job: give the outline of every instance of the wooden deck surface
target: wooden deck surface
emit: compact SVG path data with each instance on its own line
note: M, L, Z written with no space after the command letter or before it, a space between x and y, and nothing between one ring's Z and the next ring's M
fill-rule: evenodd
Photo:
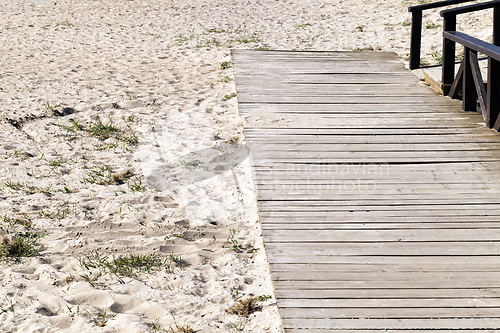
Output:
M500 134L485 128L480 114L462 112L460 102L438 95L407 70L397 55L383 52L321 52L243 51L233 50L232 55L239 105L251 153L264 237L285 332L368 332L388 330L392 332L415 330L425 331L467 329L471 332L487 329L500 332L500 157Z

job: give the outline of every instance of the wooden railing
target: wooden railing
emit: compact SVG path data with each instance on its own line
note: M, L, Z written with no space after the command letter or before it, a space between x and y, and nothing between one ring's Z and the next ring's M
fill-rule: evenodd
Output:
M459 89L462 89L462 107L464 111L476 111L478 102L486 124L489 128L500 129L500 10L500 0L486 2L442 11L441 15L444 19L442 80L444 93L453 98L457 98ZM493 8L493 44L478 39L460 32L456 31L456 16L461 14ZM480 70L477 55L479 51L488 57L488 83L486 88ZM456 76L455 75L455 43L463 44L464 48L464 56Z
M425 10L443 7L468 2L475 1L473 0L445 0L447 1L442 1L409 7L408 11L412 13L411 37L410 52L410 56L409 67L411 70L420 68L420 54L421 44L422 22L422 12Z

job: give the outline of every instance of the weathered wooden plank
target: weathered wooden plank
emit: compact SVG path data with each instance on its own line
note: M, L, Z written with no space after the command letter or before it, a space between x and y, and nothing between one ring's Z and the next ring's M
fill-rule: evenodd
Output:
M432 135L437 138L440 135L454 135L461 134L474 135L479 134L485 136L489 136L490 131L480 131L480 129L473 127L447 128L413 128L410 123L406 128L387 128L383 129L375 128L328 128L324 129L320 128L311 129L299 128L279 128L281 127L263 129L257 128L245 127L245 133L248 138L268 136L291 135L291 134L299 136L306 135L315 135L319 140L324 136L334 136L338 135L345 136L351 136L356 135L361 136L392 135L397 136L424 135Z
M238 96L247 95L251 96L256 95L270 95L278 97L291 96L308 96L312 97L316 96L335 95L371 95L412 96L436 96L430 92L427 87L419 87L407 86L399 84L385 84L381 85L377 84L328 84L314 85L294 84L292 83L284 85L272 85L268 82L256 82L252 84L248 84L237 90Z
M453 123L453 119L440 120L427 119L423 118L413 122L395 118L387 119L377 118L379 119L367 119L363 120L357 119L346 119L324 118L319 116L309 119L303 119L295 120L289 117L278 116L274 119L268 116L264 121L259 115L256 119L261 129L272 128L279 126L284 129L290 128L296 130L312 128L327 129L331 130L349 128L356 129L361 128L372 129L376 127L380 130L389 129L412 128L429 129L445 129L451 127ZM462 125L461 128L468 128L473 129L484 126L484 124L479 125L473 122L460 119L455 119L455 126Z
M498 183L491 181L483 181L476 179L472 182L461 181L461 178L455 176L455 182L446 183L447 178L435 183L429 183L430 179L424 179L420 184L415 177L412 181L402 181L391 183L389 181L381 179L370 180L368 175L365 176L353 174L350 178L338 179L334 175L326 176L320 174L299 178L294 175L288 175L284 174L278 175L273 179L271 174L255 176L258 189L264 190L269 189L280 190L280 186L292 188L296 190L309 189L309 186L330 186L331 189L346 185L345 180L357 180L355 184L376 186L375 190L389 194L393 192L402 194L421 193L427 193L428 191L445 190L451 192L450 190L460 191L464 190L485 192L483 190L489 190L494 191L499 189ZM355 190L351 188L351 193ZM311 187L311 191L315 188Z
M282 103L289 104L308 104L312 103L325 104L356 104L352 102L356 99L356 103L365 104L369 103L374 104L403 104L416 104L418 103L428 105L438 103L443 101L437 96L429 95L406 95L398 94L393 95L386 93L388 94L372 95L366 95L360 94L356 95L344 96L340 94L334 97L330 96L327 94L315 96L309 96L305 95L299 96L277 96L262 94L242 94L238 95L238 103L278 104Z
M405 262L393 262L385 264L374 264L370 262L345 264L333 263L271 263L270 268L274 271L296 271L300 270L315 271L329 271L333 274L339 272L362 272L366 273L371 272L422 272L422 264L413 263L407 257ZM427 272L500 272L500 263L496 262L479 264L475 263L450 262L446 261L428 262L424 265ZM321 296L307 297L307 293L299 293L306 298L330 298L341 297L335 293L325 294ZM359 295L346 293L340 298L368 298L368 294L364 293ZM373 296L375 298L394 298L390 293L388 294L377 294L377 297ZM457 297L461 294L456 292L453 294L445 294L449 297ZM298 296L291 296L295 293L288 293L289 295L283 298L297 298ZM417 293L418 297L425 297L426 293ZM432 297L436 296L436 291L431 295L426 297ZM500 298L500 293L495 295Z
M305 209L301 207L292 207L289 209L273 210L271 206L269 209L261 210L261 216L266 218L270 215L280 219L284 217L292 217L292 215L297 217L296 221L306 221L316 219L317 222L326 221L334 223L343 221L347 223L352 222L358 222L411 221L419 221L418 218L434 221L447 218L458 218L470 216L471 222L481 217L490 218L497 218L500 214L499 208L478 205L475 209L459 209L447 206L443 207L439 206L422 206L410 205L406 207L394 206L395 209L373 206L368 207L364 206L360 207L352 206L343 209L342 205L335 207L323 207L316 209ZM263 206L269 202L261 201L259 205ZM310 219L306 218L310 215Z
M344 60L340 59L328 61L325 59L318 61L304 61L300 59L297 61L292 60L286 61L281 61L280 66L276 66L273 61L253 61L249 60L245 61L246 65L238 67L238 75L250 74L254 72L279 73L281 72L294 73L341 73L345 74L350 73L391 73L399 70L404 69L404 64L400 61L384 61L384 66L380 66L379 60L361 58L347 59Z
M413 84L414 82L414 76L411 74L401 75L373 73L360 73L356 75L336 75L300 74L299 73L291 74L287 72L283 72L280 76L280 81L276 80L275 75L269 74L254 73L251 78L245 77L237 77L237 91L240 91L240 87L247 87L248 85L260 82L270 86L282 86L292 84L310 86L340 84L355 84L376 85ZM316 81L311 84L311 80Z
M394 179L392 183L395 188L423 184L424 185L434 180L436 186L450 184L458 185L463 184L492 186L499 181L495 173L500 171L493 169L487 171L479 168L475 171L460 170L453 167L452 163L431 163L436 166L435 172L426 170L404 170L397 167L405 164L374 164L365 163L323 164L319 163L313 164L301 164L283 163L270 169L265 165L255 168L254 179L260 184L283 182L285 184L309 184L314 183L327 184L344 183L348 180L352 180L362 184L391 184L390 176ZM407 165L420 166L424 167L425 163L406 164ZM448 173L443 169L446 165L450 165ZM280 166L291 167L286 170Z
M495 298L498 302L500 299L500 288L494 288L446 289L366 289L361 292L357 289L339 289L317 290L299 290L293 289L280 289L276 291L276 296L282 299L295 299L299 298L308 299L395 299L445 299L449 301L456 298L460 299L469 298L473 299L478 298Z
M500 159L500 151L493 149L489 151L473 150L441 150L437 151L427 150L403 151L394 151L386 150L376 151L371 151L367 149L362 151L315 151L311 150L303 151L290 151L282 150L270 151L258 149L253 149L252 152L253 159L268 159L272 158L277 161L289 159L294 160L308 160L315 159L336 160L351 159L362 160L363 158L367 160L375 159L380 160L385 158L391 160L396 160L400 159L407 160L413 157L415 161L426 158L426 161L457 159L491 160L495 161Z
M476 241L493 242L500 242L500 230L496 229L464 229L436 228L434 229L416 229L394 230L304 230L298 232L294 230L268 230L264 235L266 241L270 243L278 242L295 243L315 243L319 246L323 246L323 243L345 243L368 242L430 242Z
M404 200L419 200L419 204L426 203L431 203L434 201L439 201L439 203L454 204L456 205L464 203L466 197L474 196L474 202L487 203L491 203L491 196L500 197L500 191L489 190L487 194L483 191L460 191L450 192L450 190L422 191L413 191L413 193L395 193L377 192L376 184L368 185L357 184L353 182L349 182L336 188L328 185L311 185L304 189L296 189L295 186L285 186L281 185L265 190L258 187L257 197L259 201L265 201L269 200L276 201L303 200L305 201L330 199L333 196L341 196L343 200L357 201L372 200L377 200L377 204L383 204L390 205L394 202L399 203L404 203ZM499 199L493 199L495 204Z
M449 101L441 99L433 104L399 104L392 101L389 103L381 103L377 104L369 103L360 103L358 102L350 104L337 104L333 103L323 104L318 103L298 104L288 104L284 103L276 104L261 104L257 103L247 104L239 104L239 108L242 113L267 114L271 113L292 112L299 112L305 115L316 112L322 113L323 112L364 112L379 113L383 114L391 112L406 113L419 112L423 113L444 114L451 114L456 116L479 115L475 113L457 112L456 107L460 107L461 103L454 100Z
M320 175L316 177L298 178L291 176L284 175L275 179L268 177L254 177L259 191L269 191L274 190L278 191L283 188L298 191L325 189L331 190L346 191L346 193L354 193L358 191L365 191L369 189L371 194L429 194L444 191L450 194L463 192L483 194L486 190L494 192L500 190L500 184L493 182L484 182L478 181L467 183L468 182L447 183L443 182L429 183L427 179L423 180L427 182L418 183L416 178L413 182L398 182L392 183L382 180L373 180L353 177L356 182L346 182L347 179L337 179L333 175L327 178Z
M373 323L373 330L367 330L351 329L350 322L346 321L344 326L340 326L339 319L333 321L329 319L321 320L312 319L308 320L304 319L284 319L283 324L284 328L287 333L326 333L335 331L337 333L372 333L376 330L382 330L389 332L407 333L410 330L415 330L415 324L423 320L414 320L410 319L405 322L400 322L393 319L381 320L381 325L373 319L367 323ZM488 333L493 333L500 332L498 329L499 325L496 323L493 324L496 329L485 328L485 323L494 321L491 319L483 320L481 326L479 317L476 324L473 323L465 325L476 325L477 330L472 330L468 329L467 332L472 333L484 333L486 329ZM428 327L420 328L422 327L416 326L420 333L435 333L439 326L437 318L428 322ZM439 333L443 332L454 333L461 327L458 323L455 329L452 323L450 330L439 329ZM442 319L442 327L448 327L446 323L448 319ZM365 323L361 328L370 328ZM461 319L462 320L474 320L473 318ZM392 327L397 327L402 329L392 329ZM453 323L453 319L449 320Z
M273 57L278 58L303 59L320 58L328 60L341 58L346 59L356 59L357 55L367 60L367 55L361 52L341 51L323 51L309 50L305 51L281 50L264 50L252 51L241 49L232 49L231 53L233 57L237 56L240 59L264 59ZM395 53L378 51L369 52L368 59L389 59L401 61L401 60Z
M491 213L500 212L500 198L491 198L488 200L476 200L473 198L467 198L467 202L460 204L447 203L446 198L438 200L409 200L399 201L395 200L388 203L375 200L362 200L350 201L332 198L331 200L290 200L260 201L259 204L263 211L287 212L298 211L307 212L312 211L321 213L330 211L345 212L357 211L374 212L390 212L394 214L389 216L401 216L400 213L408 214L409 211L419 210L418 214L425 216L425 212L431 212L430 216L436 213L447 215L452 211L459 213L465 212L470 213L474 213L485 212L478 215L491 215Z
M454 221L453 219L442 217L424 220L423 218L416 221L411 220L398 223L383 222L378 219L379 223L371 222L364 222L352 223L340 221L326 220L323 222L311 219L302 221L289 221L285 218L277 218L273 219L269 218L265 218L265 223L262 227L264 236L268 231L275 230L306 230L379 230L422 229L432 229L437 228L444 229L448 228L480 229L500 229L499 217L483 217L492 222L476 222L480 217L462 217L463 222ZM433 220L438 222L428 222Z
M464 241L444 242L430 242L367 242L345 243L323 243L319 244L297 243L266 243L266 249L269 254L278 255L287 255L292 256L299 255L322 256L381 256L385 255L389 256L396 253L402 256L431 256L446 255L455 256L500 255L500 242L468 242ZM302 272L294 272L294 274L288 275L273 273L274 280L288 280L286 279L298 280L339 279L339 275L333 275L327 272L322 276L307 275ZM370 279L388 279L386 275L378 275L374 274ZM496 279L500 279L499 274L496 274Z
M354 171L345 169L347 171L334 173L327 175L319 172L308 174L301 179L296 173L291 171L287 172L286 171L270 170L264 173L255 174L255 178L258 185L275 184L279 183L288 184L346 184L346 181L355 181L360 184L376 184L384 188L384 186L390 188L389 180L383 178L386 171L376 172L372 170L372 179L370 179L370 175L361 171ZM445 188L447 181L453 185L449 187L464 185L463 186L469 185L469 189L475 186L479 187L492 185L492 189L495 189L496 178L492 177L486 173L480 172L467 183L467 174L432 175L432 173L421 173L421 183L418 182L419 173L403 175L399 172L389 173L393 177L401 176L402 179L397 179L393 184L393 188L399 188L416 186L428 184L432 179L436 179L436 184L430 185L429 183L429 188L438 188L442 184Z
M261 62L263 59L276 62L286 60L294 60L311 62L316 60L331 61L347 60L348 61L362 60L387 61L397 61L401 63L403 62L395 53L374 51L367 53L344 51L306 51L278 50L265 50L253 51L232 49L231 52L232 57L243 60L237 65L244 66L248 61Z
M450 143L402 143L398 142L386 143L373 143L368 141L363 143L345 143L339 142L334 144L318 143L292 143L288 142L270 143L266 144L266 148L251 150L259 152L261 151L276 152L293 152L298 153L303 151L320 152L350 152L354 151L371 152L393 151L398 152L407 152L411 149L413 151L483 151L500 150L500 143L496 142L490 142L483 144L472 142L462 143L464 142Z
M272 264L326 264L331 265L338 264L362 265L393 265L394 267L411 265L420 266L424 268L428 265L443 265L443 267L458 265L468 265L473 268L476 265L490 265L497 268L500 263L500 255L476 256L451 256L447 255L427 256L401 256L392 254L387 256L375 256L371 255L365 256L309 256L305 255L289 256L271 253L270 255L273 259ZM395 288L397 287L389 286L385 288ZM309 287L304 289L310 289Z
M397 138L393 135L374 135L370 136L344 135L326 135L318 136L313 134L305 135L290 135L286 134L280 135L274 135L254 133L253 135L247 137L247 141L254 145L258 145L264 142L273 145L281 144L294 145L303 145L304 147L311 144L316 145L322 144L325 145L332 145L352 143L353 145L358 144L415 144L417 150L419 145L444 144L466 144L470 143L478 145L485 145L498 142L496 136L476 136L472 137L470 134L448 135L437 136L435 135L414 135L410 136L398 135Z
M376 309L354 308L339 309L289 308L280 308L280 313L284 319L292 319L307 318L311 319L332 318L369 318L370 320L377 319L403 318L407 319L418 318L465 318L469 317L478 318L500 318L500 312L498 308L454 308L447 307L443 308L380 308Z
M451 279L447 280L442 279L434 280L421 279L419 280L406 280L396 281L389 279L385 280L369 281L365 280L361 281L317 281L277 280L273 278L273 283L276 289L290 289L292 288L300 290L320 290L343 289L350 289L357 290L357 294L362 294L362 291L368 289L426 289L473 288L500 288L500 283L498 280L484 279L480 277L474 280Z
M491 199L491 196L500 196L500 190L494 188L490 189L486 188L482 189L466 189L454 188L426 189L415 189L411 188L403 189L380 189L377 184L365 184L353 182L347 182L343 184L315 184L303 185L285 184L279 183L266 186L257 186L259 200L322 200L329 199L333 196L341 196L345 200L395 200L418 199L420 200L441 199L446 195L446 202L460 204L464 202L466 196L470 195L474 195L475 199Z
M485 171L491 174L492 177L496 175L490 171L494 172L500 168L500 162L494 162L482 161L477 163L456 163L438 164L434 163L408 164L391 165L387 164L377 165L365 163L360 163L359 165L347 164L332 165L322 164L307 164L301 165L279 164L262 167L253 166L254 172L265 172L268 170L272 170L290 172L306 172L306 173L319 171L325 173L350 170L365 172L368 170L384 170L388 175L398 172L402 174L411 173L422 173L435 172L442 175L446 170L448 173L459 172L467 172L470 176L474 176L475 172Z
M383 319L379 320L366 318L346 319L316 319L292 318L283 320L283 324L284 328L287 333L325 333L334 331L337 333L372 333L376 330L380 330L391 333L406 333L417 330L421 333L455 333L459 330L467 330L468 333L495 333L499 332L500 322L495 318L458 318L453 318L409 319Z
M380 309L395 308L451 308L500 308L500 298L484 298L476 296L471 298L425 298L393 299L389 298L369 299L310 299L306 298L294 299L280 299L279 304L279 308L307 308L338 309L341 311L346 308L376 308Z

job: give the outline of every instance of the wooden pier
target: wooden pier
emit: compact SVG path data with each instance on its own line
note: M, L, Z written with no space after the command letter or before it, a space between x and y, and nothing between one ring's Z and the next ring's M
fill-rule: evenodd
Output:
M263 231L279 308L286 333L324 332L425 331L442 330L499 331L500 321L500 134L486 128L481 115L475 112L462 112L460 101L438 95L407 70L397 54L382 52L306 52L233 50L232 55L239 106L252 159Z

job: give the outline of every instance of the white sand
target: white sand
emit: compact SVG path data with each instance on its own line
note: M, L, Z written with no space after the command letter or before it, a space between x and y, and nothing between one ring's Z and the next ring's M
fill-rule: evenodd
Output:
M0 11L0 137L0 214L3 234L24 229L19 223L31 223L33 232L45 232L42 252L37 257L2 260L0 275L0 332L162 332L188 325L198 332L279 332L281 325L274 297L260 303L263 309L244 318L225 311L236 302L250 296L274 295L262 239L248 154L235 98L223 102L224 96L236 91L233 82L223 79L232 76L232 69L221 70L220 62L229 61L229 47L306 50L348 50L373 47L396 52L403 56L409 53L409 26L408 1L338 0L334 1L218 0L58 0L52 11L40 8L17 12ZM162 270L130 277L109 274L99 277L84 270L78 260L95 250L102 256L155 253L168 259L172 253L181 256L187 267L181 269L171 262L173 272ZM118 127L129 128L139 136L139 146L130 146L113 138L102 141L81 130L71 133L59 125L71 126L73 120L88 128L98 114L105 124L111 118ZM491 38L490 12L459 18L459 26L482 38ZM129 170L134 174L121 184L98 185L83 181L108 165L114 173ZM441 43L441 28L424 30L423 54L431 61L431 54ZM423 20L440 23L439 14L429 12ZM253 251L233 251L234 244ZM17 219L18 223L9 229L9 222Z

